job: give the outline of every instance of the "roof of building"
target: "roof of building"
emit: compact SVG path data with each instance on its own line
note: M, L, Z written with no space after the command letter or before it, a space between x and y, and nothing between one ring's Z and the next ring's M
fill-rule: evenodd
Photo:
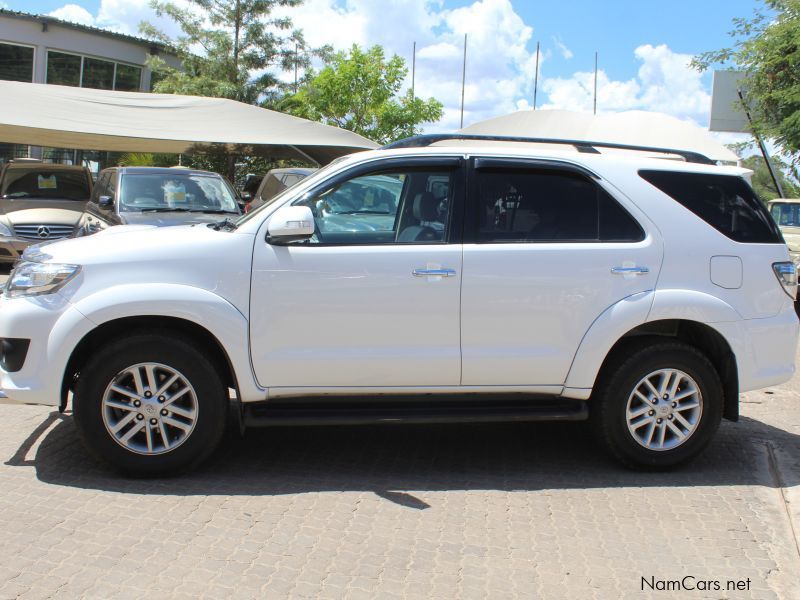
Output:
M0 16L2 16L38 22L44 24L51 24L91 33L120 40L139 45L146 46L165 52L176 54L177 50L175 48L161 42L157 41L116 32L92 26L85 25L52 17L47 15L35 14L0 8Z

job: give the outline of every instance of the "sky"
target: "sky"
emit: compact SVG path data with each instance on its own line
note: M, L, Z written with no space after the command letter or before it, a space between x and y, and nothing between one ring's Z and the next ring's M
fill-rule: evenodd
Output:
M377 44L405 58L410 69L413 43L417 44L415 87L417 96L438 98L446 107L441 122L426 127L427 132L455 130L460 126L463 41L467 33L467 56L464 125L518 110L530 109L533 105L537 41L540 47L537 107L592 111L593 100L594 56L598 52L598 113L625 110L656 110L708 127L712 75L698 73L688 65L694 54L729 46L733 18L750 16L762 3L758 0L569 0L558 2L551 0L306 0L301 7L280 10L302 30L310 46L332 44L336 49ZM0 0L0 6L31 13L48 14L64 19L135 35L142 20L150 21L169 33L177 33L173 24L155 17L148 0Z

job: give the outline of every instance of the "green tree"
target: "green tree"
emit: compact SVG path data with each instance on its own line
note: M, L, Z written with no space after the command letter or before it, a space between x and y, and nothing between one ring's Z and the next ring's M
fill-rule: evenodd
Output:
M173 166L178 164L178 155L173 154L132 152L121 154L115 163L121 166L145 166L168 167Z
M742 162L744 167L750 169L754 172L751 181L754 190L764 202L780 197L763 157L758 155L746 157ZM800 198L800 189L796 175L796 171L778 157L771 157L770 160L782 187L786 198Z
M156 80L153 90L157 92L222 97L255 104L281 86L275 74L276 69L285 71L299 66L304 69L309 63L310 55L300 31L292 29L291 19L274 17L273 10L277 7L298 6L303 0L186 0L188 6L184 7L171 2L152 0L151 5L159 16L167 16L177 23L183 34L173 40L149 23L140 23L140 33L174 47L183 65L182 69L174 69L157 57L151 60Z
M753 18L739 18L734 20L734 29L730 33L735 43L730 47L701 54L694 61L693 65L702 70L715 65L732 66L745 74L744 92L754 119L754 130L765 137L775 139L784 153L796 161L800 160L800 0L762 0L763 7L755 12Z
M276 7L292 7L301 4L303 0L186 0L180 5L167 1L152 0L151 5L159 16L167 16L179 26L182 33L174 40L149 23L140 23L140 30L144 35L173 47L182 63L182 69L172 68L157 56L149 60L154 76L153 92L228 98L252 104L264 102L275 96L282 96L288 89L288 85L280 82L275 72L307 68L314 53L325 55L327 48L312 51L307 48L300 31L292 29L291 19L278 18L273 14ZM224 173L233 182L240 156L221 147L208 149L201 154L193 153L185 158L188 165Z
M399 93L408 71L402 58L395 54L387 60L382 48L376 45L364 51L354 44L348 52L342 51L328 57L326 66L318 73L311 71L303 85L295 94L286 97L277 105L280 109L300 117L322 122L355 132L379 143L386 143L419 133L421 124L438 121L443 113L443 104L432 97L426 100L413 97L410 91L400 97Z

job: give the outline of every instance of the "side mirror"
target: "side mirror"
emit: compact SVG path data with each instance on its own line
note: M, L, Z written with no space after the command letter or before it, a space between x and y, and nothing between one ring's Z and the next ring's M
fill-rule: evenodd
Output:
M113 196L103 195L98 197L98 206L101 208L110 208L114 205Z
M315 228L313 215L310 208L306 206L284 206L276 211L269 220L267 242L274 245L281 245L310 238L314 234Z

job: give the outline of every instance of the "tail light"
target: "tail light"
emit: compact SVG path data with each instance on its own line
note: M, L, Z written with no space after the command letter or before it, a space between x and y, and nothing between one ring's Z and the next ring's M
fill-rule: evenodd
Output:
M797 296L798 281L797 266L792 262L779 262L777 263L773 263L772 267L775 274L782 286L785 292L794 300Z

